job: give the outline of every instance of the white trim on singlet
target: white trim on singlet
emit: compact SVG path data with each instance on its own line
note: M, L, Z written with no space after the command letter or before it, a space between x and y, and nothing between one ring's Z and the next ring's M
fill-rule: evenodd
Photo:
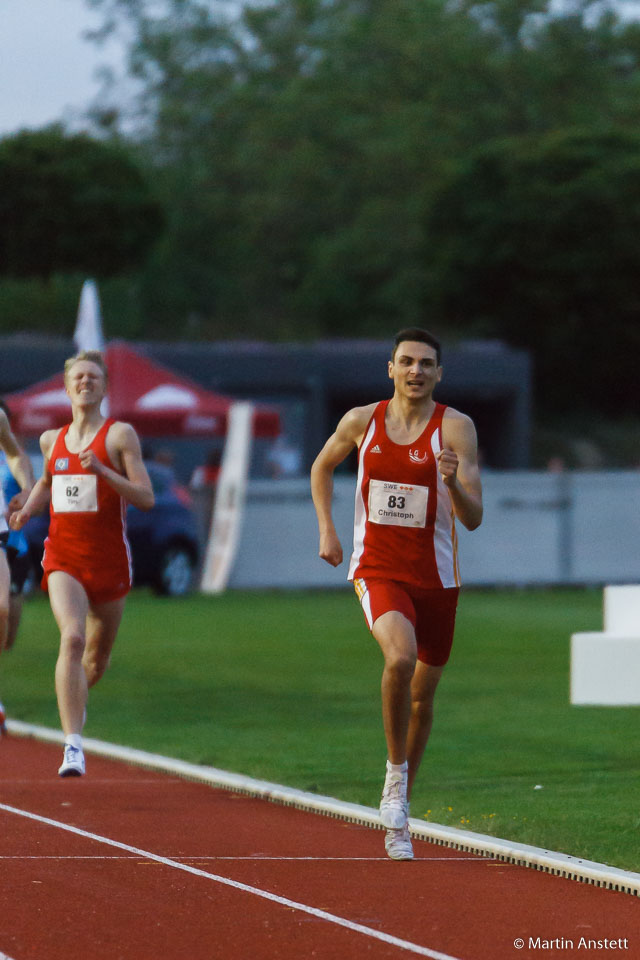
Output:
M377 406L364 439L359 452L359 462L355 497L353 550L347 579L352 580L363 553L366 528L367 516L362 490L364 475L364 457L375 433L376 427L375 415Z
M124 498L121 497L121 517L122 537L126 552L128 564L129 577L130 585L133 586L133 563L131 551L127 533L126 525L127 504Z
M435 558L437 570L444 588L459 586L460 580L457 568L457 538L455 526L455 519L448 490L439 471L437 471L436 508L433 537ZM431 440L431 446L435 457L441 450L441 426L434 431Z

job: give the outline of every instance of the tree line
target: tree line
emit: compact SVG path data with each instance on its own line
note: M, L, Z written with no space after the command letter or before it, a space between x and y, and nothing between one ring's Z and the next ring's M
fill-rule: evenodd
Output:
M119 334L149 337L245 337L299 339L329 336L384 337L405 324L425 324L446 339L495 336L534 351L539 404L549 411L581 406L615 411L635 399L640 263L640 27L601 3L571 2L552 12L539 0L285 0L237 5L199 0L89 0L104 16L104 34L124 25L131 40L130 71L139 92L135 103L93 110L90 139L134 166L143 178L136 188L125 175L121 188L134 215L110 214L114 235L131 223L124 265L103 247L94 274L104 277L105 314L111 297ZM39 271L19 270L6 258L7 242L0 236L0 303L17 301L16 276ZM49 291L86 267L63 258L49 268ZM86 216L82 245L93 246ZM0 144L0 172L10 140Z

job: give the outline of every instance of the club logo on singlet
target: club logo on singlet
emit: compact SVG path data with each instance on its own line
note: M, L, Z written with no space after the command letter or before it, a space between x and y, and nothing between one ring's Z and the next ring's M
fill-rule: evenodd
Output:
M69 462L68 458L56 458L54 469L57 471L64 471L68 470L69 466Z
M409 449L409 456L412 461L416 463L422 463L426 462L427 458L427 452L420 453L417 449L413 450Z

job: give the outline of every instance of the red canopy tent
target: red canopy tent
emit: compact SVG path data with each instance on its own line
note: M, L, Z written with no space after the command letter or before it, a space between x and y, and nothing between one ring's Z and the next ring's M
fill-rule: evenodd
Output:
M232 398L206 390L188 378L178 374L140 354L124 343L118 341L108 344L103 352L109 373L108 416L130 423L143 436L170 436L189 437L226 435L229 411L234 402ZM29 436L64 425L70 420L71 406L64 388L63 374L61 373L19 392L7 395L5 399L11 412L13 429L19 435ZM256 405L253 414L253 434L262 437L276 437L280 430L279 415L275 409Z

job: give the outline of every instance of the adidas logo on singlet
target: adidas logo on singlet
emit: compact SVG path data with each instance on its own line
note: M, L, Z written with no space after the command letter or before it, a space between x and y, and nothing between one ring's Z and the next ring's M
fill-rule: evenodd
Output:
M372 454L377 453L382 453L382 451L379 445L377 443L370 451Z

